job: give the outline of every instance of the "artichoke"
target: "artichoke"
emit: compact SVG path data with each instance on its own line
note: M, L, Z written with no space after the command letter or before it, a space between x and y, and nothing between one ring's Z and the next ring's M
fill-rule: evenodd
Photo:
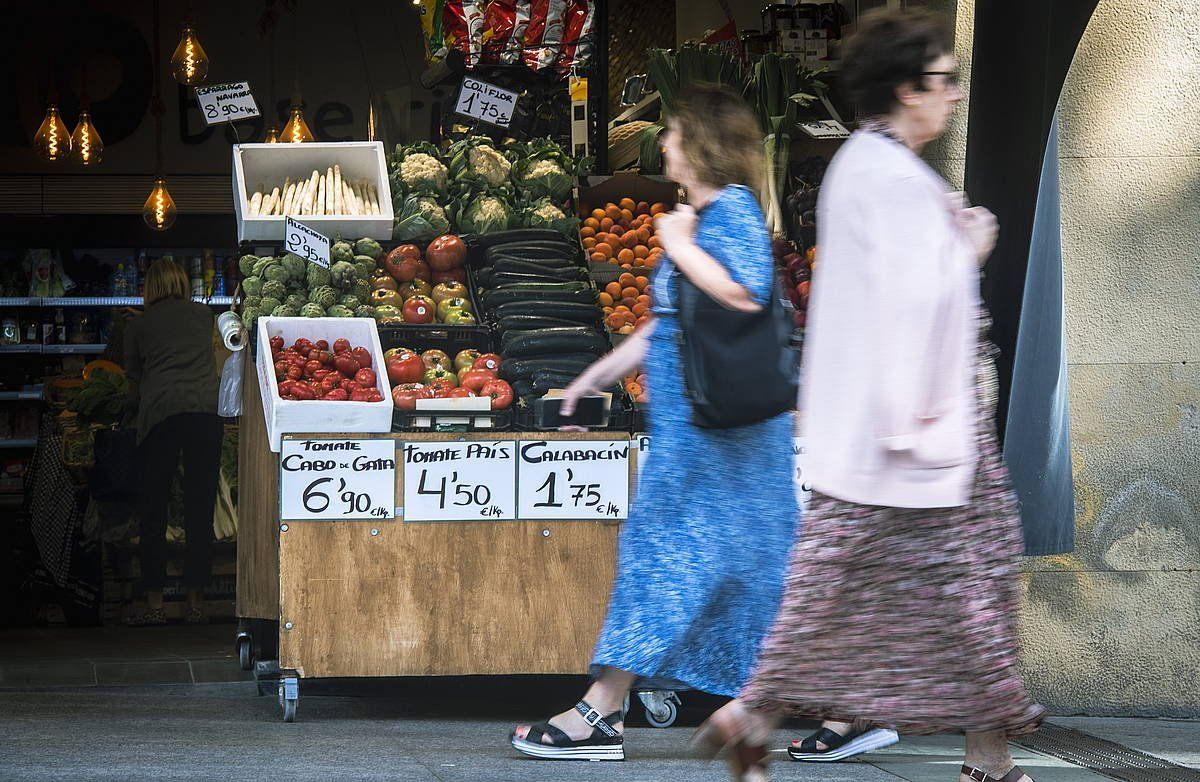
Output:
M311 291L309 297L311 302L317 304L323 308L331 307L337 303L339 296L338 292L333 288L329 286L321 286Z
M282 306L282 302L278 299L270 297L263 297L259 304L259 309L260 313L265 313L270 314L278 307Z
M254 276L255 265L259 262L260 258L250 253L239 258L239 269L243 278Z
M302 282L306 281L306 273L307 261L291 253L287 253L282 259L281 263L287 270L291 280Z
M375 308L369 305L363 304L354 309L354 316L356 317L375 318Z
M325 310L319 305L315 303L305 303L299 310L299 315L308 318L317 318L325 316Z
M345 318L353 317L354 313L352 309L339 304L329 308L327 314L330 317Z
M282 302L288 295L286 287L282 281L269 280L262 285L261 294L265 299L267 297L280 300Z
M243 293L247 296L262 296L264 282L261 277L249 276L242 280L241 286Z
M352 294L344 294L339 299L337 303L352 310L359 306L362 302L358 297Z
M368 279L377 267L376 261L368 256L364 255L359 255L354 258L353 264L356 272L357 279Z
M248 307L244 306L241 317L243 325L247 330L253 329L260 314L260 310L254 307Z
M287 268L280 263L274 263L266 268L263 275L267 280L274 281L281 283L286 283L291 276Z
M355 296L360 302L364 302L368 300L370 295L371 290L369 282L365 279L359 279L350 290L348 294Z
M271 314L272 317L298 317L298 311L286 305L280 305L273 310Z
M253 272L253 276L263 277L267 268L277 263L276 259L270 256L266 256L259 259L254 265Z
M383 250L379 243L370 238L362 238L357 241L354 246L354 252L356 255L367 256L376 262L383 254Z
M350 243L343 241L337 241L331 246L330 255L331 262L335 264L342 261L349 262L353 261L354 253L354 248Z
M284 304L295 309L299 310L308 304L308 297L299 293L291 293L283 301Z
M259 309L261 304L261 296L245 296L242 301L242 307L243 311L248 307Z
M331 270L332 281L334 286L344 291L350 290L358 280L357 274L353 263L346 261L338 261L332 265Z
M308 265L306 272L307 284L307 288L311 290L322 286L331 284L331 275L329 270L317 264L313 263Z

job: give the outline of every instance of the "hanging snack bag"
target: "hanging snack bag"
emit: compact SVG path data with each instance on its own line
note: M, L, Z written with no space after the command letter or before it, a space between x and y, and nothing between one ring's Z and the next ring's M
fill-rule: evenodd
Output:
M568 0L549 0L546 17L546 22L540 46L535 52L535 61L534 70L543 70L554 66L558 59L564 38L564 29Z
M572 0L567 10L561 56L557 65L564 73L568 73L574 68L586 67L592 51L591 33L593 24L594 4L589 0Z
M521 60L527 28L530 22L531 6L531 0L515 0L515 18L514 25L501 57L501 62L510 65L515 64Z
M426 47L426 59L430 61L443 59L447 53L442 31L442 14L444 0L419 0L416 4L421 17L421 25Z
M485 23L484 3L480 0L446 0L442 15L443 35L447 48L455 48L462 52L467 68L472 68L478 64L482 43L482 36Z
M516 0L492 0L486 6L484 28L482 35L482 49L481 62L492 64L499 63L501 56L513 34L516 21Z

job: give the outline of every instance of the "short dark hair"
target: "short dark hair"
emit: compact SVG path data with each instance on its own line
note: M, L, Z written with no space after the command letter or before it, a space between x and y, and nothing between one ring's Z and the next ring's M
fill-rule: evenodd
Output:
M847 43L843 53L843 78L852 98L857 102L863 115L869 117L885 114L891 111L897 103L896 88L907 82L923 83L922 73L931 61L945 54L953 53L952 36L942 16L924 9L897 10L880 9L862 15L857 31Z

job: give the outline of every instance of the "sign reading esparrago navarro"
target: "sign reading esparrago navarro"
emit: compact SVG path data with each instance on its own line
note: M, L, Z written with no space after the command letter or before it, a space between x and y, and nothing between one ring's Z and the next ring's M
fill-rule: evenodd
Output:
M247 81L232 83L202 86L195 88L195 95L206 124L212 125L260 116L260 112Z

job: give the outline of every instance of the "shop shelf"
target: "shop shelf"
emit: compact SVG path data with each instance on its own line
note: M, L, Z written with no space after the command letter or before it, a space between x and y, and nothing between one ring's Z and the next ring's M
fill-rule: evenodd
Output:
M0 345L0 354L25 353L42 353L42 344L17 344L15 345Z
M96 354L103 353L107 348L107 344L61 344L45 345L41 346L43 354Z
M33 297L0 297L0 307L9 307L36 306L40 299Z
M0 401L37 401L42 399L43 389L40 385L33 388L16 391L0 391Z
M15 299L0 299L0 306L71 307L101 307L142 306L144 302L143 297L81 296L62 297ZM195 296L191 299L198 303L207 304L211 306L230 306L234 299L230 296L223 296L205 297Z
M37 442L37 438L14 438L10 439L0 439L0 449L13 449L32 448L36 446Z

